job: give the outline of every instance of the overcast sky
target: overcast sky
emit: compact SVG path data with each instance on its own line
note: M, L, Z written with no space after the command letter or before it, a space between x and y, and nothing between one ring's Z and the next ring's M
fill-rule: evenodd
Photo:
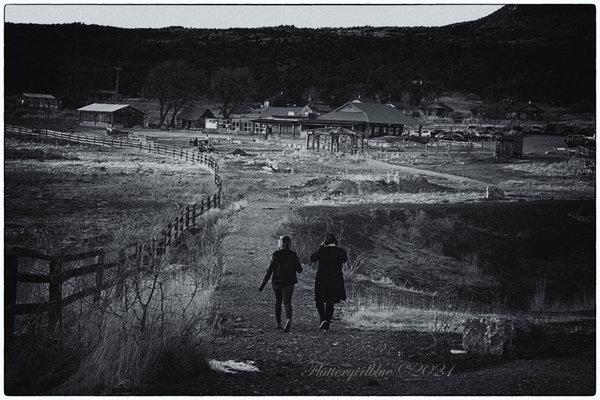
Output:
M138 27L154 27L177 26L203 28L252 27L286 25L294 25L298 27L341 27L370 25L375 26L438 26L477 19L490 14L501 7L497 5L375 5L337 5L333 6L317 5L287 5L283 6L263 5L220 5L78 5L6 5L5 10L5 21L23 23L66 23L77 22L133 28Z

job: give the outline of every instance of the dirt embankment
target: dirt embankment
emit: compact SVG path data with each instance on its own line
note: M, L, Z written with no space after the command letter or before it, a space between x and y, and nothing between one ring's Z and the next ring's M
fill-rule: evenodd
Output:
M430 293L435 292L443 296L499 303L520 308L527 308L538 286L543 283L547 302L571 299L585 294L592 296L595 277L594 230L595 213L593 201L574 202L489 203L421 205L395 205L336 207L306 207L299 211L300 216L286 224L280 231L290 233L300 244L300 254L306 259L308 249L316 246L321 237L318 233L330 230L339 235L342 243L358 261L357 272L376 279L389 278L395 283Z
M292 186L290 189L290 196L295 197L317 193L330 196L358 195L381 194L404 193L445 192L452 192L455 190L443 186L430 183L425 177L409 179L396 178L392 180L381 179L377 180L319 177L310 180L299 186Z

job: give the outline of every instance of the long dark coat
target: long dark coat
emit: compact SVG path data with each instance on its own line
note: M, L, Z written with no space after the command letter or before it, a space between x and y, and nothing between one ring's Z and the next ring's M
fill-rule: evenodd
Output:
M343 264L347 261L347 254L345 250L337 246L322 246L309 257L311 262L318 262L318 267L315 282L315 302L336 303L346 299L346 293L342 269Z

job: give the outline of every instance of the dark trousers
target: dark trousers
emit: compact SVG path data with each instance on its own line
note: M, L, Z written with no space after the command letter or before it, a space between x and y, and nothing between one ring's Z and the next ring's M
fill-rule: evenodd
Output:
M316 307L319 314L320 319L321 323L322 321L326 321L331 322L334 312L334 303L330 303L316 302Z
M275 296L275 314L277 323L281 323L281 313L282 303L283 303L285 310L287 320L292 318L292 308L291 301L294 289L294 284L290 285L272 285Z

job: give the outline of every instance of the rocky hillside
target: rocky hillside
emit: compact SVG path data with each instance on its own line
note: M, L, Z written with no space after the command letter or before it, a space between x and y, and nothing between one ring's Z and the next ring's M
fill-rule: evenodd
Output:
M505 96L571 104L579 102L593 103L595 94L595 10L593 5L511 5L479 20L440 27L371 27L304 29L288 26L248 29L192 29L177 27L158 29L128 29L78 24L55 25L5 24L5 87L8 95L22 91L50 92L69 97L92 87L105 88L114 86L114 66L122 64L121 87L126 94L137 94L140 90L146 73L153 64L170 59L184 59L209 75L221 67L249 67L257 82L256 98L261 99L283 90L290 96L300 99L306 87L317 87L325 99L335 104L357 94L389 96L395 99L416 80L423 81L423 90L436 91L449 89L466 90L494 98Z

